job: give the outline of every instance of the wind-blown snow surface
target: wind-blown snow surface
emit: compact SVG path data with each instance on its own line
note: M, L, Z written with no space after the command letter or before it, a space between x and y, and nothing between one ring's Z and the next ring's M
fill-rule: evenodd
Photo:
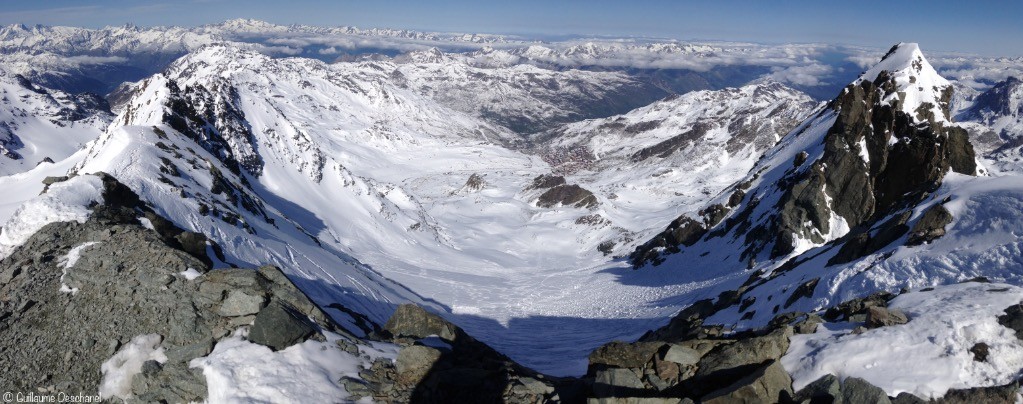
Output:
M793 377L793 387L796 391L825 375L832 374L840 378L859 377L883 389L890 397L905 392L924 398L940 398L950 389L1003 385L1015 380L1023 366L1023 348L1013 331L999 324L997 320L1005 308L1019 303L1023 298L1023 288L1004 284L965 283L938 287L931 290L916 290L900 295L889 303L889 307L904 311L910 320L907 324L873 329L857 334L851 332L857 323L826 323L815 333L794 336L787 354L780 361ZM970 350L978 343L987 343L990 353L985 361L976 361Z
M246 341L246 329L241 329L229 337L219 341L212 352L205 357L193 359L190 366L201 370L206 378L208 393L207 401L216 403L291 402L322 403L350 399L348 394L337 382L343 377L359 378L359 372L370 367L377 358L397 359L398 346L378 342L371 346L359 345L360 355L353 355L341 350L336 343L343 337L327 332L325 342L309 340L275 352L264 346Z
M99 387L99 396L105 399L116 397L125 400L132 398L131 385L133 377L141 372L143 363L150 360L154 360L160 363L166 362L167 358L164 353L164 349L160 345L162 338L159 334L138 335L118 350L113 356L101 365L101 370L103 374L103 378Z
M90 176L81 176L65 182L53 184L47 193L28 200L19 206L3 225L0 231L0 256L6 257L18 246L24 243L35 233L47 224L55 222L70 221L85 222L91 214L89 207L93 202L102 202L102 184L98 177ZM21 201L24 195L17 195L13 197Z

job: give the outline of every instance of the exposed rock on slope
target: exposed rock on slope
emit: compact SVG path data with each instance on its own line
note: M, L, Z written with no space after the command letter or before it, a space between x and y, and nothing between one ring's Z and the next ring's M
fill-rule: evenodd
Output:
M57 222L45 226L0 262L0 349L8 359L0 363L0 384L21 391L36 391L97 393L107 397L133 398L143 402L164 401L173 402L200 401L207 396L204 374L189 365L190 360L210 354L217 342L240 327L252 324L249 340L280 350L310 337L323 339L322 330L347 334L277 268L211 270L204 236L182 231L141 204L137 195L110 176L100 175L104 185L103 199L92 207L93 213L86 222ZM146 339L153 360L141 364L141 369L131 369L131 356L123 356L125 363L107 361L127 345L139 350L138 342ZM197 239L201 249L192 248L184 239ZM279 310L295 314L283 319L276 318ZM282 339L289 332L296 337Z
M668 98L618 116L573 123L533 136L534 150L553 166L555 172L601 196L605 216L623 232L609 234L603 239L604 252L624 256L637 245L634 240L648 239L656 234L656 228L665 225L664 217L679 217L679 221L700 221L702 207L733 192L730 187L748 173L761 155L820 105L805 94L777 83L761 83L715 91L700 91ZM649 216L636 217L637 208L649 212Z
M970 106L958 115L959 119L966 121L970 124L967 128L971 131L971 139L995 166L1006 171L1020 171L1021 147L1023 143L1023 81L1015 77L1010 77L1006 80L998 83L975 98Z
M482 402L533 403L538 402L577 402L584 397L584 385L580 380L569 378L551 378L521 366L492 348L478 341L453 324L414 305L401 305L384 327L384 335L390 340L402 346L394 363L379 361L361 374L367 381L365 395L387 402L421 402L425 403Z
M751 199L740 195L736 200L745 201L712 235L721 235L732 232L746 241L740 258L751 263L801 253L809 247L839 238L850 232L861 233L872 227L874 222L913 204L937 188L946 174L952 172L974 175L977 169L974 152L965 130L951 123L949 104L952 87L926 63L916 44L901 44L893 48L880 63L844 89L829 107L788 136L791 140L781 145L779 150L792 149L803 143L810 150L801 150L794 158L798 164L770 166L761 162L750 182L760 178L761 187L750 191ZM633 253L635 266L660 260L652 244ZM807 132L822 132L820 140L808 138L809 144L799 140ZM703 225L710 228L718 223L711 219ZM812 151L812 162L801 156ZM664 247L672 248L683 241L679 240Z
M618 167L642 163L663 165L668 162L686 167L700 167L704 161L756 159L759 154L773 146L775 142L811 113L816 103L806 95L778 83L764 83L714 91L700 91L667 98L621 115L573 123L533 136L532 141L539 145L537 150L549 154L547 158L556 169L568 172L589 168L603 171ZM588 156L588 161L573 159L558 159L557 151L577 150L580 155Z

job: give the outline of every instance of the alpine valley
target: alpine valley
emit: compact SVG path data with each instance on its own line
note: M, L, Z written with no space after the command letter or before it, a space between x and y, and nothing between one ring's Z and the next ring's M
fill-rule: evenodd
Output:
M14 25L0 28L0 303L0 390L40 395L83 394L115 402L367 402L816 403L1019 402L1023 359L1023 61L972 57L970 63L1005 66L996 77L966 74L964 55L938 54L933 66L917 43L899 43L888 50L832 46L589 38L542 41L513 36L271 24L251 19L197 27L111 27L100 29Z

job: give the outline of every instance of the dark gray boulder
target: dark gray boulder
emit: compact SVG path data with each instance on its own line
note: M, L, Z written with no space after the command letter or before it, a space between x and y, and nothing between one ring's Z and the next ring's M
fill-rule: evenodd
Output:
M1004 314L999 316L997 319L1000 324L1015 331L1015 334L1018 339L1023 340L1023 302L1009 307L1004 310Z
M952 214L943 206L939 204L928 209L914 225L907 240L906 244L912 246L928 243L944 235L946 226L952 222L953 218Z
M261 310L256 316L248 337L249 341L267 346L274 350L280 350L301 342L319 331L317 326L303 314L289 305L275 300Z
M825 311L823 318L830 321L846 320L855 315L866 315L867 310L871 307L887 307L887 302L896 296L888 292L881 291L862 298L853 299L829 308Z
M886 393L880 388L871 384L863 379L855 377L848 377L843 382L841 388L842 392L843 402L848 403L863 403L892 404Z
M838 378L832 374L828 374L812 382L799 391L795 393L793 401L797 403L824 403L841 404L843 399L841 388L841 384Z
M747 403L769 403L787 401L792 395L791 378L778 361L772 361L750 373L745 377L740 379L728 386L708 394L700 400L703 404Z
M599 203L591 191L585 189L575 184L562 184L551 188L541 194L537 202L537 206L543 208L549 208L560 205L582 208L595 208Z

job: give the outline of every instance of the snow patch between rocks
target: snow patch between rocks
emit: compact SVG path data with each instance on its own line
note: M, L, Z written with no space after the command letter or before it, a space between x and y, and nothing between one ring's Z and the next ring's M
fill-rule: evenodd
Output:
M155 231L155 228L151 221L147 218L143 217L139 217L138 219L140 223L144 228Z
M393 360L397 357L398 347L391 344L376 343L371 347L360 345L360 355L356 356L342 350L336 343L342 336L326 332L327 342L309 340L273 353L268 347L246 341L247 328L236 330L233 335L218 342L213 351L207 357L192 359L190 367L202 369L208 388L207 402L214 403L287 402L331 402L348 401L349 395L338 381L343 377L359 378L358 371L369 367L376 358L384 357Z
M99 390L99 395L105 399L116 397L126 400L132 397L131 390L131 385L133 377L141 372L143 363L149 360L154 360L161 363L166 362L167 358L162 347L159 346L163 338L158 334L147 334L134 337L131 341L119 350L116 354L101 365L103 376Z
M188 269L179 273L181 275L186 278L185 279L190 281L195 279L202 275L203 274L193 268L189 267Z
M83 224L92 213L89 207L93 202L102 202L102 182L98 177L90 175L84 175L51 185L47 192L22 204L7 222L3 224L0 234L0 258L9 256L15 248L21 245L39 230L49 223L68 221L76 221Z
M1004 284L965 283L938 287L931 291L916 291L901 295L890 302L889 307L904 311L911 320L906 324L872 329L858 335L851 332L858 323L824 323L815 334L794 335L787 354L780 361L793 378L793 388L797 390L827 374L835 374L840 378L859 377L883 389L890 397L906 392L925 398L939 398L951 389L1003 385L1015 379L1023 365L1023 346L1013 331L999 324L997 318L1005 308L1023 301L1023 288ZM987 343L990 353L985 362L976 361L970 350L976 343Z
M98 242L86 242L71 249L65 256L58 260L58 264L63 266L60 281L61 285L59 291L63 293L70 293L73 295L77 293L79 289L77 288L72 288L66 285L64 279L68 273L68 269L73 267L81 257L82 251L91 246L100 243Z

